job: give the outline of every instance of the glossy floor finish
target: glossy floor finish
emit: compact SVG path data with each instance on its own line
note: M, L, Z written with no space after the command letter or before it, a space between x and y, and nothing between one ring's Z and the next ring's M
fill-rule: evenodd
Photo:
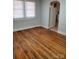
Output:
M49 30L42 27L37 27L35 28L29 29L21 31L15 32L13 34L13 43L14 55L15 59L66 59L66 44L65 37L64 37L57 33Z

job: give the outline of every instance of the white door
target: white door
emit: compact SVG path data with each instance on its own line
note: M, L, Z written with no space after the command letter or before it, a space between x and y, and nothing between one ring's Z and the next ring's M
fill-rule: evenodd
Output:
M53 7L55 6L51 6L50 10L50 14L49 18L50 16L49 21L49 26L50 28L55 26L56 20L56 12L57 14L56 8Z

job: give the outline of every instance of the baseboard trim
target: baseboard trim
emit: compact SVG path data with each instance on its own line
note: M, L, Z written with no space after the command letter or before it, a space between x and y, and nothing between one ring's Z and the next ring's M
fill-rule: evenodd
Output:
M40 26L45 28L48 29L50 29L48 27L40 25L36 25L36 26L25 27L25 28L13 29L13 32L19 31L27 29L36 27L40 27ZM66 36L66 33L59 31L54 31L58 33Z
M41 25L41 27L43 27L47 29L49 29L49 27Z
M57 32L59 33L65 36L66 36L66 33L58 31Z
M41 25L37 25L35 26L25 27L25 28L13 29L13 32L19 31L31 28L38 27Z

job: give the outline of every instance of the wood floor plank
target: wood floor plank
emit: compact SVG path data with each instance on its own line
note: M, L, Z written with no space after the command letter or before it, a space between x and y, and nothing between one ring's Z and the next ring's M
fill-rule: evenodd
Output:
M66 39L65 41L66 38L64 36L57 33L53 31L46 29L42 27L35 27L37 28L26 29L28 30L18 31L13 33L13 46L15 59L66 59Z

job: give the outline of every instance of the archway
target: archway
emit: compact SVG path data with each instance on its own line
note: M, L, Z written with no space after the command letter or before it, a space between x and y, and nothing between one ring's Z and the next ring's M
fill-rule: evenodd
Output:
M49 27L50 29L54 29L56 32L58 29L59 18L60 6L60 2L58 1L54 1L50 3L50 4L49 17Z

